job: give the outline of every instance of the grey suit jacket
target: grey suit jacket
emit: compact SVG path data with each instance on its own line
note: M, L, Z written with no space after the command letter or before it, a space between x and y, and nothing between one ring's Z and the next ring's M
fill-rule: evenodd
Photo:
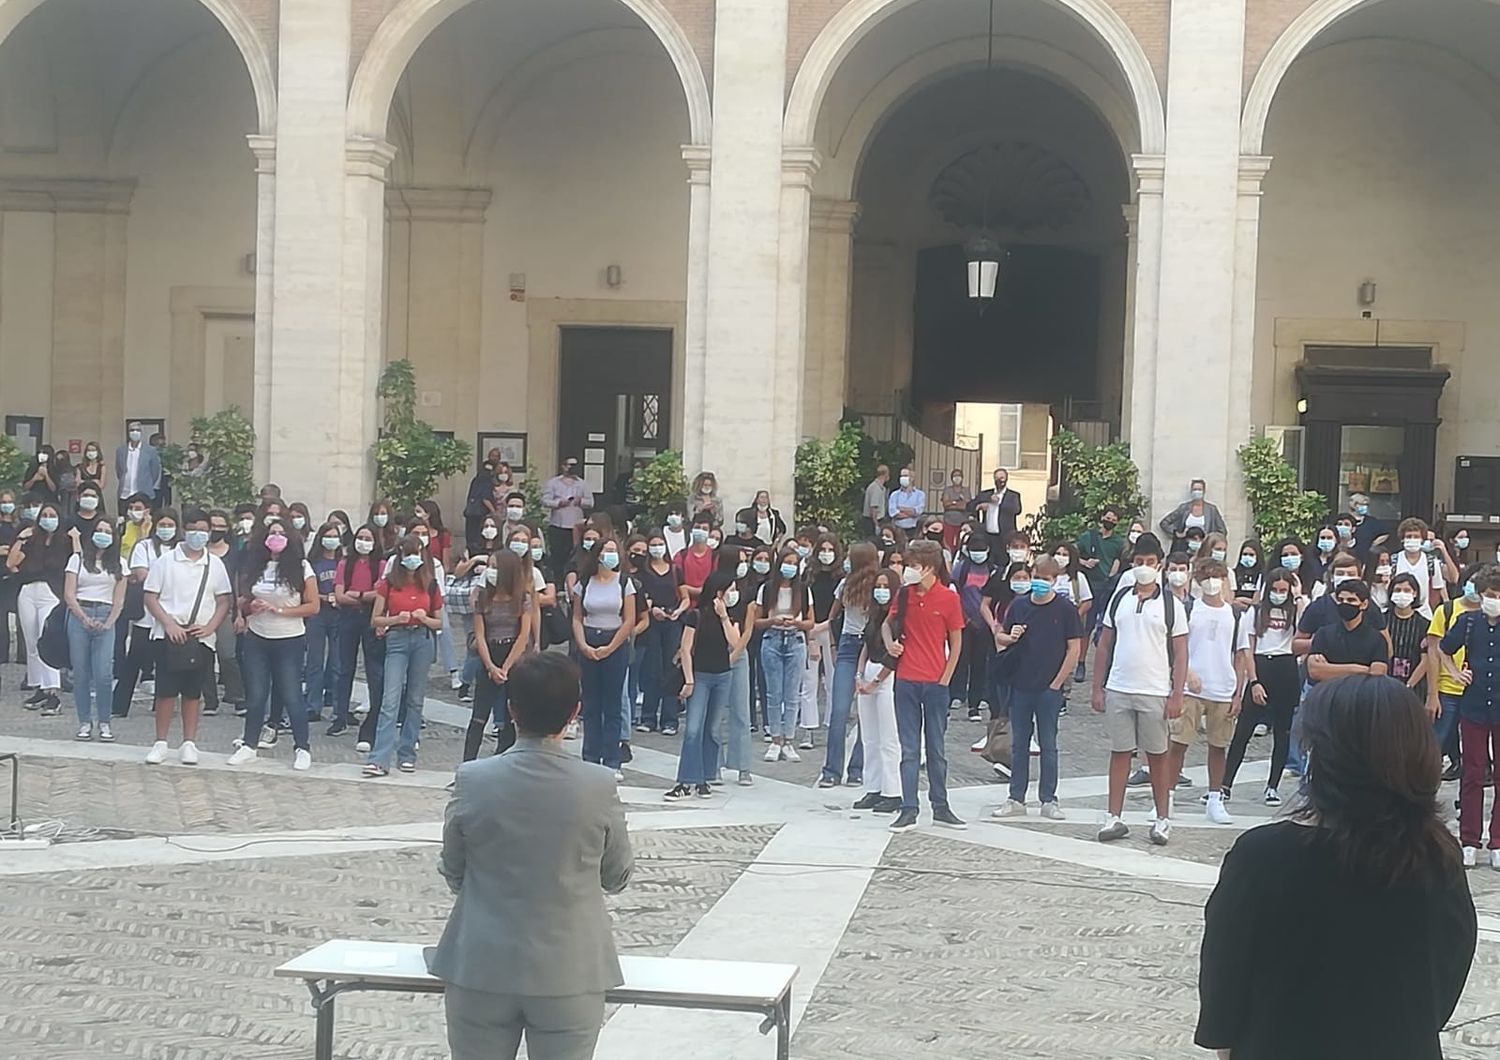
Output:
M147 443L141 442L137 469L135 482L130 482L127 472L128 462L128 444L117 447L115 459L115 469L117 490L122 498L139 492L151 497L159 490L162 474L162 467L159 452Z
M540 740L524 737L502 755L466 763L459 768L454 792L447 809L439 871L457 897L442 937L428 964L434 976L467 989L504 994L548 997L600 993L623 982L603 894L622 892L632 874L633 856L613 774Z

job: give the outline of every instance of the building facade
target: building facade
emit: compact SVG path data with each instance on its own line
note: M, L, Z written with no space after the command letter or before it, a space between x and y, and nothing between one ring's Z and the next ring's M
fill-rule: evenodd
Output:
M787 504L797 443L833 431L843 411L907 408L951 428L957 401L1077 407L1129 441L1158 514L1201 476L1236 528L1246 526L1234 451L1266 427L1302 427L1307 483L1338 496L1363 486L1384 514L1452 506L1455 457L1497 453L1500 232L1500 5L1479 0L0 0L0 410L12 435L116 444L128 418L158 421L180 438L192 417L238 404L257 426L256 471L317 511L370 498L380 366L402 356L415 363L424 419L480 446L493 440L546 473L565 449L607 480L621 463L667 446L683 448L688 469L711 468L735 500L765 486ZM981 312L965 291L965 243L981 233L1006 249L995 297Z

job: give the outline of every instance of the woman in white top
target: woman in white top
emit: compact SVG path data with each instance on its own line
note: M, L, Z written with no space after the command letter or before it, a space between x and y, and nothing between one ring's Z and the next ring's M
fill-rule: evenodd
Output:
M143 673L150 674L154 659L151 635L155 622L144 606L144 583L153 563L180 543L179 517L174 509L166 508L154 515L151 534L138 540L132 549L128 560L127 601L122 617L130 622L128 649L123 652L124 668L116 677L112 712L115 717L127 717L137 684ZM124 638L116 637L117 652L123 647ZM132 604L128 598L137 593L140 597Z
M111 519L96 519L88 535L81 535L78 550L67 560L63 601L67 609L67 631L71 666L74 676L74 695L79 725L76 739L90 740L96 731L100 740L112 742L111 715L115 625L123 606L126 580Z
M301 534L291 528L289 520L274 516L249 546L235 588L247 627L240 646L247 710L242 741L227 763L234 766L256 759L258 747L271 747L277 740L274 726L267 725L267 712L273 690L277 701L277 714L284 710L291 723L295 750L293 769L306 770L311 764L307 711L300 689L306 642L305 619L316 613L320 606L315 572L305 558Z
M635 589L630 579L621 575L622 551L614 536L598 536L595 548L578 554L577 582L571 586L573 632L581 670L583 739L582 757L587 762L601 763L618 774L622 758L619 721L628 656L625 646L636 623Z
M1273 733L1273 749L1264 797L1266 805L1280 805L1278 789L1288 754L1292 716L1301 695L1301 679L1292 643L1307 599L1299 595L1297 579L1289 570L1272 568L1264 577L1262 596L1256 607L1243 613L1240 621L1251 621L1250 642L1255 672L1248 674L1236 727L1228 752L1222 792L1226 802L1250 739L1257 726L1269 722Z

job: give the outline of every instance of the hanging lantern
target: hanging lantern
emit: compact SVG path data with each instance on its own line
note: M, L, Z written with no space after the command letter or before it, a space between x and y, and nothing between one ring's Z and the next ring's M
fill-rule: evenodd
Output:
M971 300L988 300L994 298L1000 266L1006 254L989 234L978 234L966 242L965 249L967 263L968 295Z

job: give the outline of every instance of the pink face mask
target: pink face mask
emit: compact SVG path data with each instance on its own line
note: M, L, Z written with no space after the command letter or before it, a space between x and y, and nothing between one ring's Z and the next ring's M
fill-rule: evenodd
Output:
M280 534L272 534L266 538L265 543L267 550L273 555L278 555L286 548L288 541L286 537Z

